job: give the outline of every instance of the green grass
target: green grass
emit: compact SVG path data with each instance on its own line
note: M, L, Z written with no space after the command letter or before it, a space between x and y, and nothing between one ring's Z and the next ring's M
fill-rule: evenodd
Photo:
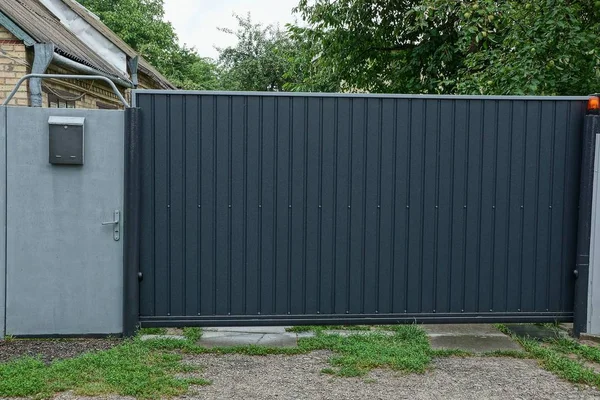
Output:
M306 326L297 326L286 328L287 332L301 333L310 332L335 331L335 330L352 331L370 331L372 326L350 325L340 325L318 326L312 326L308 325Z
M540 341L522 337L515 335L504 325L498 325L497 328L501 331L512 336L525 350L527 357L537 359L540 365L547 370L562 378L574 383L585 384L595 386L600 386L600 375L590 368L584 365L582 360L599 363L600 361L600 349L582 344L570 338L564 337L557 338Z
M48 398L59 392L71 390L77 395L92 396L107 394L115 394L145 399L150 399L175 396L185 394L191 385L207 385L208 381L197 378L178 379L174 376L179 373L199 372L199 368L185 365L181 363L182 356L178 354L153 351L137 338L109 350L89 353L75 358L56 361L48 365L35 358L23 358L0 365L0 397L25 397Z
M329 350L335 353L330 362L337 376L363 376L372 369L384 367L407 372L424 372L430 364L433 353L426 335L422 329L414 325L402 325L394 327L393 334L389 334L377 332L344 336L336 334L326 334L321 330L317 330L314 337L299 339L297 348L272 348L261 346L248 346L205 348L197 345L190 341L179 341L167 339L161 339L144 342L145 346L153 350L168 351L178 351L195 354L242 354L256 356L277 355L293 355L304 354L318 350Z
M167 333L167 329L165 328L141 328L138 332L138 334L143 335L166 335Z
M193 342L197 342L202 336L202 332L201 328L195 327L185 327L187 328L183 328L183 334L185 338L189 341Z

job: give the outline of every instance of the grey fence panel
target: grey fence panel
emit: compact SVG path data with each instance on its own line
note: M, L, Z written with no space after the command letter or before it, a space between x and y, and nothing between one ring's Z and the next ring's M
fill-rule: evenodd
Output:
M425 320L465 320L484 317L514 320L525 318L572 319L581 133L586 101L579 98L434 98L374 96L351 97L149 92L136 92L136 105L142 109L142 170L141 324L226 323L242 320L252 323L342 321L360 317L398 321L414 318Z

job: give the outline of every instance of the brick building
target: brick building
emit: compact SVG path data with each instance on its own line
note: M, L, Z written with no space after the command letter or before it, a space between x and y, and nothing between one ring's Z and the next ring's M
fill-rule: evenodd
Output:
M31 73L89 75L99 75L107 77L113 81L127 99L132 88L175 89L171 83L113 32L108 29L97 17L74 0L1 0L0 5L0 101L4 100L21 76ZM100 108L109 109L121 107L119 100L107 83L100 81L87 81L65 79L55 80L46 79L42 81L34 79L21 88L10 105L73 108Z

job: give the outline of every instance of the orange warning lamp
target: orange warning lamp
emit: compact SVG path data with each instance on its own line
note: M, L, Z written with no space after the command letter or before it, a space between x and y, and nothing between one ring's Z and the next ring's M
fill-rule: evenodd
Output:
M600 96L591 96L588 100L587 110L588 114L600 114Z

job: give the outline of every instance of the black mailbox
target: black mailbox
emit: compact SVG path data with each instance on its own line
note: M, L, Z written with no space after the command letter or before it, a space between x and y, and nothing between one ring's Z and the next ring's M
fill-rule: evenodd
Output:
M84 165L84 124L85 118L81 117L50 117L48 122L49 124L49 161L51 164L64 165Z

